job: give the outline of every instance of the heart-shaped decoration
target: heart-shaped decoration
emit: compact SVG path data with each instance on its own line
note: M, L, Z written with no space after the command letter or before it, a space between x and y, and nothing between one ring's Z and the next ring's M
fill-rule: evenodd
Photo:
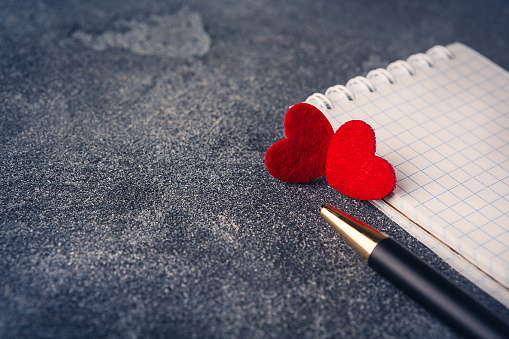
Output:
M280 140L272 145L267 152L265 158L266 165L270 174L276 178L283 181L293 183L300 183L309 181L320 177L325 174L325 166L327 155L328 146L334 132L332 127L322 112L312 105L305 103L298 103L290 108L287 112L284 119L284 126L286 138Z
M369 124L359 120L352 120L342 125L336 132L330 142L328 152L326 163L326 177L327 181L333 188L346 195L353 198L363 200L373 200L382 198L394 190L396 180L394 171L390 163L383 159L375 155L376 147L375 133Z

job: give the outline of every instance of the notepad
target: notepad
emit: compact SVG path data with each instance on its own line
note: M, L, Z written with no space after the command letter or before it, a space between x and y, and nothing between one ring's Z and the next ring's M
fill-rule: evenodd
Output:
M354 119L364 120L375 129L377 141L377 155L389 161L395 169L397 185L393 193L381 200L371 202L407 231L439 255L455 269L509 308L509 73L479 53L460 43L454 43L445 47L435 46L425 53L412 55L405 61L398 61L383 69L372 70L364 77L353 78L344 86L333 86L323 94L316 93L305 100L323 112L335 130L344 122Z

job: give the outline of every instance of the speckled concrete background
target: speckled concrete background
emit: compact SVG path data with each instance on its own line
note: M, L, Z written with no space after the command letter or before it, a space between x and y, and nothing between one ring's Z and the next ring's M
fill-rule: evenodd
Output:
M287 184L270 177L264 166L264 153L272 143L283 137L283 118L287 107L335 84L344 84L350 78L438 44L462 41L509 70L509 3L502 1L355 1L204 1L175 2L126 0L94 1L6 0L0 6L0 338L100 337L123 338L178 337L219 338L338 338L455 338L454 333L367 267L319 217L318 207L327 202L392 235L508 320L509 311L460 276L368 203L352 200L334 191L322 178L306 184Z

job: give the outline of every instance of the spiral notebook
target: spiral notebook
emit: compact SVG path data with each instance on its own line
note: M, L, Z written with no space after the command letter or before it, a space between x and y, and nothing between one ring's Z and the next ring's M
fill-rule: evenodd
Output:
M374 128L377 140L377 154L390 162L396 171L397 186L393 193L381 200L371 202L412 235L434 251L459 272L509 308L509 73L477 52L459 42L444 47L437 45L425 53L414 54L405 61L394 62L385 69L372 70L364 77L353 78L344 86L333 86L323 94L315 93L306 100L324 113L335 130L344 122L354 119L364 120Z

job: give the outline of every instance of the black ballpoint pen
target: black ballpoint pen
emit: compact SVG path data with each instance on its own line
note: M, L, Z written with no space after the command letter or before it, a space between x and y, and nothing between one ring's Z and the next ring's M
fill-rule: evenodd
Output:
M387 235L372 228L336 209L328 205L321 208L321 215L361 257L368 265L385 278L403 291L429 311L437 316L464 336L474 338L509 338L509 325L499 318L420 259Z

